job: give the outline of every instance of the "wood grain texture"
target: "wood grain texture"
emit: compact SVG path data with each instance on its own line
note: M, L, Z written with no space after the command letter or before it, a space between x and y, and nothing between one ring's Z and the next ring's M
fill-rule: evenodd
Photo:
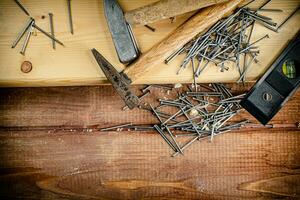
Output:
M162 20L162 19L166 19L182 14L193 11L216 4L224 2L229 0L179 0L181 1L175 0L160 0L158 1L153 3L127 12L125 14L126 21L132 25L144 25Z
M247 128L216 137L213 142L203 141L195 143L186 151L184 156L170 157L170 150L164 142L156 132L98 132L99 128L127 122L132 122L136 124L156 123L155 118L150 114L139 110L121 111L121 102L111 86L100 86L98 87L10 88L0 90L0 198L5 199L148 199L294 199L300 198L299 188L300 184L300 130L294 125L300 121L300 90L292 98L270 123L275 124L274 128ZM245 88L235 85L231 85L236 93L240 93L248 89L250 85ZM257 123L249 114L243 113L241 118L249 118L252 122ZM151 91L154 97L164 92L156 89ZM139 90L141 86L135 86L135 91Z
M90 49L95 48L100 52L120 71L126 67L119 63L104 16L102 1L95 0L77 1L72 1L74 28L75 34L71 35L69 31L67 8L67 4L65 0L47 0L43 1L33 0L23 0L22 3L36 20L37 24L46 31L50 31L48 12L54 13L54 25L56 37L65 43L65 48L58 46L56 51L52 49L51 41L39 32L35 31L31 38L25 56L19 55L20 45L15 49L11 49L11 45L15 38L26 22L27 18L12 0L0 0L0 86L16 86L20 87L29 86L50 86L73 85L92 85L105 83L106 79L104 75L94 60ZM246 77L249 81L257 79L268 67L287 43L297 32L300 26L300 12L298 12L281 30L278 34L270 31L257 24L253 33L253 41L266 34L270 34L270 39L260 42L260 48L259 63L253 66ZM190 17L192 13L177 17L173 24L167 19L151 25L156 28L156 32L152 32L144 27L134 27L134 32L142 52L146 52L152 47L168 35ZM162 64L155 69L148 73L143 75L136 83L159 83L192 82L192 71L190 67L178 76L176 73L183 57L179 57L168 65ZM217 68L212 65L207 68L199 78L197 82L230 82L238 79L238 72L232 67L226 72L222 73ZM260 13L273 18L275 22L279 23L289 15L300 4L300 0L272 0L265 8L273 8L282 9L284 13ZM127 11L155 2L155 0L120 0L121 7ZM22 73L20 69L22 62L27 60L33 63L33 70L27 74ZM256 8L264 2L264 0L257 0L251 7Z
M296 174L298 175L289 175L271 178L269 179L261 180L253 182L243 184L239 187L242 189L260 192L273 194L277 195L295 197L299 197L300 199L300 186L299 182L300 178L300 174Z
M162 64L167 57L175 50L173 49L179 49L201 32L206 30L219 20L225 16L231 13L243 0L234 0L223 3L215 5L205 8L201 10L182 25L172 32L169 36L153 47L147 52L141 55L141 57L133 64L125 68L124 72L133 82L140 78L144 74L151 71L160 64Z
M117 93L108 86L97 86L92 87L61 87L39 88L31 89L13 88L1 89L0 97L0 127L14 128L19 127L43 128L44 127L62 128L69 127L78 128L82 127L87 128L102 128L108 126L125 123L148 124L152 124L157 123L157 120L150 112L136 108L132 110L122 111L124 103L119 97ZM291 99L287 105L276 115L270 123L280 127L287 125L287 129L291 125L300 122L300 113L296 111L300 110L300 92L297 92ZM158 105L157 98L169 97L165 90L157 89L151 89L151 95L146 97L143 102L151 103L153 106ZM232 84L228 86L232 88L234 94L240 94L246 91L250 88L251 84L245 86ZM241 112L239 120L246 118L257 124L258 122L246 112ZM142 86L134 86L133 90L135 94L140 95ZM176 90L173 90L169 95L176 94Z
M223 135L215 139L213 143L206 141L196 143L187 150L184 157L171 158L168 148L158 135L126 132L118 133L113 132L109 133L96 132L86 133L71 133L60 131L53 133L48 133L44 131L19 131L1 132L1 157L0 196L5 199L11 198L48 199L269 199L289 197L299 198L299 179L293 178L299 176L300 158L300 139L299 132L279 130L281 131L268 131L234 132ZM264 189L258 190L254 187L242 188L243 184L248 183L257 184L257 182L271 179L277 187L259 186ZM285 185L281 179L286 179Z

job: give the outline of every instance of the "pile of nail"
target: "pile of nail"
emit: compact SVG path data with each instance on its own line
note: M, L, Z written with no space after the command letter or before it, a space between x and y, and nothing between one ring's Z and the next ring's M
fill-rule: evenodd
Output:
M100 129L102 131L151 131L156 130L174 152L173 157L184 152L193 142L207 138L212 141L215 136L234 130L238 129L247 124L250 121L246 120L233 119L242 109L239 103L245 94L242 94L234 96L230 91L230 89L223 84L214 83L209 85L199 84L195 87L192 85L188 87L188 92L183 86L175 87L167 85L149 85L142 90L143 94L139 97L142 102L140 108L151 112L156 117L160 124L139 126L131 123ZM143 98L153 92L153 89L159 89L169 92L163 94L170 98L163 97L156 100L160 103L154 107Z
M230 120L240 112L241 108L239 103L245 94L233 96L229 88L222 84L210 84L209 86L200 84L198 89L193 91L190 87L190 91L178 93L177 98L167 99L158 99L160 105L156 107L150 106L152 112L156 116L160 123L153 126L154 128L161 136L174 152L173 156L180 154L195 141L205 139L203 138L208 138L212 141L214 137L223 133L240 128L246 124L249 120L244 120L236 122L230 122ZM177 141L178 137L184 137L191 138L189 141L182 145Z
M255 45L262 40L270 36L266 35L255 41L250 44L253 28L255 22L259 23L271 30L277 32L276 26L277 24L273 22L271 18L258 14L257 10L252 10L248 8L240 8L235 11L235 13L228 17L219 21L215 24L204 34L198 36L188 43L170 55L164 62L168 63L180 54L187 53L177 73L178 74L190 64L193 70L193 75L194 81L205 70L209 63L213 63L215 66L219 67L222 72L229 69L228 65L235 65L240 75L240 77L237 82L244 81L246 73L249 69L253 61L257 63L258 62L257 57L259 53L259 48Z

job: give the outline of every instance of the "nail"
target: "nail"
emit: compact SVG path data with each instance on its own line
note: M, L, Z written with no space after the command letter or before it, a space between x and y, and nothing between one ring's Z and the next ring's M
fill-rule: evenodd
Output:
M246 74L249 69L255 58L256 57L253 57L248 64L244 69L244 70L237 82L238 83L240 83L244 78Z
M141 93L144 93L152 87L152 85L150 85L146 86L144 89L140 90L143 92Z
M67 0L68 8L69 23L70 29L71 34L74 34L73 25L72 15L71 4L71 0Z
M269 35L268 34L259 39L254 42L246 47L247 48L242 49L239 53L242 53L249 49L250 47L257 43L266 38L269 38Z
M152 106L150 103L150 107L160 122L161 124L163 122L159 115L156 111Z
M194 138L185 144L181 149L183 151L184 150L193 143L200 137L198 136ZM174 157L178 155L180 153L178 152L175 153L171 156Z
M254 19L265 23L271 26L275 26L274 27L278 24L271 21L267 20L266 19L259 16L251 13L247 11L245 11L248 15L252 16Z
M174 143L177 150L177 152L181 153L182 155L183 153L183 152L180 147L175 138L173 134L168 127L169 126L165 126L166 129Z
M266 9L260 8L262 9L258 9L255 11L268 12L283 12L283 10L279 9Z
M174 58L185 50L185 49L184 45L183 47L179 48L177 51L173 52L170 56L166 58L164 62L166 63L164 64L167 64L173 60Z
M262 4L259 8L260 9L261 9L265 6L270 2L272 1L270 0L268 0Z
M28 31L24 42L22 48L20 52L22 55L25 55L25 52L29 42L29 40L33 30L34 20L31 22L29 29L28 27Z
M54 38L55 37L54 32L53 18L53 14L51 13L49 13L50 24L51 36ZM53 49L57 48L55 46L55 40L52 39L52 45Z
M16 47L18 43L21 39L25 33L31 25L33 23L34 19L32 18L30 18L27 22L25 26L22 30L18 35L16 39L12 45L11 48L15 48Z
M153 32L157 31L155 29L155 28L152 27L148 25L144 25L144 26Z
M298 8L289 15L277 28L277 30L281 29L282 26L296 13L300 8L300 6L298 6Z
M178 111L165 121L161 124L164 125L172 119L176 117L180 112L183 112L180 110Z
M197 133L200 138L201 134L198 130L197 126L195 125L193 121L191 121L191 123L193 127ZM189 121L190 119L188 115L182 108L181 106L180 108L181 110L184 114Z
M154 125L154 127L161 136L170 147L176 152L177 152L177 149L176 148L166 136L160 128L156 125Z
M39 27L34 23L33 25L34 27L35 28L41 32L52 40L53 40L59 44L63 46L64 46L64 44L54 37L53 37L48 33Z
M25 9L25 7L17 0L14 1L17 3L17 4L22 10L26 15L30 16L29 12Z

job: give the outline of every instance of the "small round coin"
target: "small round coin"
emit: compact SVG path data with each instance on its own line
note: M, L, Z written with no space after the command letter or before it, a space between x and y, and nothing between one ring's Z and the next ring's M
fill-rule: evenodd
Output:
M28 61L24 61L21 66L21 71L24 73L29 73L32 69L32 63Z

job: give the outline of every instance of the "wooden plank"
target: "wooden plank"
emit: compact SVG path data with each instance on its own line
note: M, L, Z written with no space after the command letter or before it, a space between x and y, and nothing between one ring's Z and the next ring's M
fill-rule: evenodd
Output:
M35 31L33 36L30 42L25 57L19 54L19 47L15 49L10 48L12 42L26 21L26 17L13 1L5 0L0 1L0 22L2 25L0 28L0 86L49 86L72 85L88 85L104 83L106 79L102 72L97 65L92 56L90 49L96 47L119 71L125 68L119 63L113 45L103 14L102 2L97 0L79 1L72 2L73 10L75 33L73 37L68 30L68 22L66 1L62 0L43 1L31 0L24 0L22 2L36 20L36 23L45 30L49 30L49 25L48 12L53 12L56 34L57 38L65 42L66 48L58 46L54 52L51 47L51 41L40 33ZM258 58L261 61L251 69L247 77L249 81L257 79L267 68L285 45L297 32L300 26L300 13L298 12L282 29L278 34L269 31L259 25L254 28L253 41L267 33L270 35L271 39L262 41L260 45L261 49L261 53ZM192 82L191 69L186 70L178 76L176 72L183 57L179 57L175 61L168 65L162 64L155 70L141 77L136 83L159 83ZM158 23L152 24L157 30L154 34L144 27L135 27L134 32L143 53L146 51L154 44L160 41L189 17L191 13L176 18L176 22L172 24L167 20ZM197 81L200 82L229 82L237 80L238 74L233 66L228 72L221 73L216 67L210 66ZM279 23L295 9L300 4L300 0L292 0L286 1L274 0L265 8L275 8L284 9L283 13L273 13L267 14ZM155 1L156 0L134 0L128 1L122 0L120 3L124 10L130 10ZM20 71L20 66L24 60L32 62L34 68L29 74L25 74ZM252 6L256 7L264 1L260 0Z
M107 126L125 123L144 124L152 124L157 123L156 118L149 112L144 110L138 109L127 111L121 109L125 105L111 86L94 86L92 87L70 87L36 88L11 88L1 89L0 96L0 126L5 127L29 127L34 128L51 127L59 129L59 127L80 128L102 128ZM282 127L285 123L287 127L297 124L300 118L300 91L298 91L274 118L270 123ZM164 90L158 89L151 89L151 95L145 98L144 102L149 103L153 105L157 104L157 98L169 97ZM229 84L235 94L239 94L243 93L249 89L252 84L248 84L244 87L241 85ZM249 119L254 123L259 123L245 111L239 113L240 119ZM139 95L143 86L135 86L133 88L136 94ZM176 90L173 90L169 95L176 94Z
M48 133L44 131L0 131L1 142L0 167L0 196L5 199L11 198L48 199L269 199L294 197L295 199L300 197L299 189L300 185L299 172L300 162L300 136L299 131L265 131L234 132L225 134L214 139L213 143L206 141L197 142L186 151L184 156L171 158L169 148L158 135L127 132L119 133L112 132L108 133L99 132L85 133L67 133L62 131L55 133ZM272 182L272 184L261 184L261 182Z
M275 128L246 128L215 137L213 143L206 140L197 142L187 149L184 156L170 157L171 151L161 138L156 132L98 132L99 128L122 123L131 122L138 124L156 123L155 118L149 113L141 110L121 111L122 103L113 90L112 86L95 86L91 87L22 88L8 88L0 90L0 152L0 195L4 199L20 198L37 199L253 199L300 198L299 188L300 184L299 174L300 162L300 130L295 126L300 120L300 90L294 96L270 123L275 124ZM245 88L238 85L230 85L236 93L241 93L252 85L248 84ZM158 89L150 91L155 99L160 95L165 95L164 91ZM258 123L245 112L240 116ZM134 89L137 93L141 86L135 86ZM179 139L180 144L185 142Z

